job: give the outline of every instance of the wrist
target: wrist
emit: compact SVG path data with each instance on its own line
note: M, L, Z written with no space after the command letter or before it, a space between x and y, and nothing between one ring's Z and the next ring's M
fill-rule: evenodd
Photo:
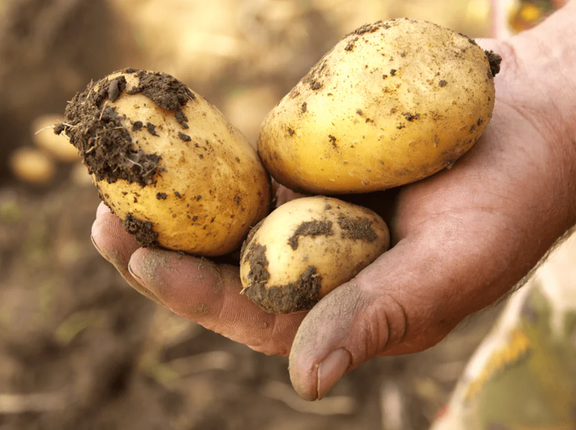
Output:
M522 84L524 95L521 102L527 109L528 116L539 119L541 134L546 137L552 148L557 154L556 160L559 164L549 167L558 174L559 187L566 187L566 197L569 202L569 223L576 224L576 25L576 0L571 0L565 6L536 27L509 39L509 45L513 52L516 60L514 66L516 74L525 80Z

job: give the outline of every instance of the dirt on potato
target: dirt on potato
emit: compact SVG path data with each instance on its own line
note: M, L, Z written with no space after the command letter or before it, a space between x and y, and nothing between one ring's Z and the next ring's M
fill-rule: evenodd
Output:
M58 125L54 131L59 135L62 131L70 138L70 142L77 148L90 174L94 174L97 181L105 180L111 183L121 179L144 186L154 184L154 177L162 171L159 163L161 156L157 154L148 154L140 149L134 149L130 131L126 128L113 107L107 105L106 100L113 102L126 90L126 80L124 75L113 79L104 78L99 81L90 83L82 93L78 93L66 107L64 123ZM127 68L121 71L127 74L136 73L140 83L128 91L128 94L142 93L159 107L173 112L176 118L184 130L189 128L186 117L180 108L195 98L194 94L184 85L171 76L163 73ZM147 123L146 128L151 135L157 136L154 124ZM143 127L142 123L133 123L132 130L137 131Z
M307 222L302 222L295 231L293 235L289 239L289 243L292 250L296 250L298 247L298 243L299 237L303 236L307 236L314 237L322 235L323 236L330 236L334 234L332 226L332 221L324 221L314 220Z

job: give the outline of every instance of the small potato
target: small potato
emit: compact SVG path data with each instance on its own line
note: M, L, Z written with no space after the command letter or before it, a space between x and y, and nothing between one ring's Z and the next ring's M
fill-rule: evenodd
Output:
M271 196L269 176L264 169L254 148L224 117L214 106L169 75L141 70L125 69L88 86L85 92L76 95L65 110L66 121L57 127L56 132L65 131L88 167L103 200L123 221L127 231L134 234L143 246L159 245L165 248L205 256L223 255L237 249L251 227L268 213Z
M280 206L251 231L242 248L240 274L244 288L242 292L266 311L274 313L290 313L311 309L317 301L339 285L348 281L389 248L389 231L384 221L374 211L333 198L316 196L293 200Z
M35 185L45 185L51 181L56 174L56 166L51 158L41 151L30 148L21 148L13 153L10 161L10 165L15 176L24 182Z
M482 50L473 40L432 23L410 19L395 19L364 26L344 38L315 66L267 116L261 128L258 149L266 168L277 181L291 189L324 194L361 193L386 189L417 181L449 167L477 141L490 120L495 102L494 75L499 70L500 56Z

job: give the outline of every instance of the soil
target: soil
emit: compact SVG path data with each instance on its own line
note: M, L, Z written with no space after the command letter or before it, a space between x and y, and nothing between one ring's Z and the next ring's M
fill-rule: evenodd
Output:
M65 113L65 123L59 125L55 132L64 131L74 146L78 149L84 163L88 168L90 173L95 175L98 181L105 180L110 183L121 179L144 186L154 184L156 175L163 171L159 164L161 156L157 154L148 154L138 148L134 148L130 131L122 125L122 119L113 107L107 106L105 99L115 102L126 89L127 85L124 75L110 80L107 76L96 83L91 82L84 92L77 94L67 106ZM180 109L196 97L184 84L167 74L127 68L121 71L126 74L135 73L139 79L139 84L126 92L131 95L142 93L159 107L174 112L183 129L187 128L187 119ZM149 122L145 126L151 136L158 136L155 125ZM132 125L132 131L138 131L144 126L139 120Z
M492 78L496 76L500 71L500 66L502 61L502 57L498 54L491 50L492 51L485 51L486 54L490 65L490 73L489 77Z
M293 250L297 250L298 246L298 241L300 236L309 236L313 237L320 236L330 236L334 234L332 227L332 221L325 221L313 220L315 221L305 222L301 223L297 228L294 233L289 239L289 244Z
M178 137L182 140L186 142L190 142L191 141L191 137L190 136L185 134L181 132L179 132L178 135Z
M266 247L252 240L261 223L250 231L241 251L241 260L249 264L250 270L247 276L249 284L242 292L265 311L276 314L284 314L308 310L312 308L318 301L322 279L314 266L308 266L295 282L287 285L267 285L271 275L268 270L269 261L266 255ZM303 236L332 235L332 222L324 222L314 221L302 223L290 240L291 247L295 250L298 246L298 237Z
M185 85L173 77L167 74L159 72L151 72L142 70L126 69L125 73L136 73L139 78L139 85L130 90L127 94L132 94L142 93L161 108L172 111L176 111L187 104L188 100L194 100L195 96L191 90Z
M372 24L366 24L360 27L353 32L349 34L344 38L346 38L352 35L355 35L360 36L367 33L373 33L377 31L381 28L385 29L389 29L390 25L389 24L382 21L379 21ZM392 18L391 22L395 21Z
M373 230L372 225L373 222L367 218L351 218L341 215L338 219L338 223L343 232L341 234L343 239L361 240L368 242L372 242L378 239L377 233Z
M276 314L286 314L310 310L316 304L320 298L319 293L322 281L322 276L318 274L315 266L308 266L301 274L296 282L290 284L278 286L266 286L263 284L255 284L246 289L244 294L261 307L265 311Z
M249 263L250 269L248 276L247 277L250 284L250 288L258 286L264 286L269 279L270 275L267 269L268 269L269 262L266 256L267 247L255 242L251 242L242 257Z
M110 82L105 78L95 83L91 82L83 93L77 93L65 109L65 123L61 124L55 131L64 131L72 143L78 150L83 162L87 167L90 174L94 174L97 181L105 180L109 183L113 183L120 179L143 186L155 183L155 177L161 170L159 163L161 157L156 154L148 154L140 149L133 146L131 133L122 123L122 119L114 108L102 103L106 98L110 99L110 94L118 98L118 91L126 88L126 79L122 77Z
M144 247L152 247L157 246L158 233L153 230L153 226L151 222L147 222L139 220L129 213L123 221L123 226L126 231L134 236L139 243Z

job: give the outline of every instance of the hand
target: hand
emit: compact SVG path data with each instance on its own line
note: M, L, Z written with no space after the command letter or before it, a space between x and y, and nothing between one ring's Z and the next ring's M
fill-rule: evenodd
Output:
M213 262L158 249L143 249L122 229L120 220L101 206L91 233L96 246L134 288L178 314L263 353L290 355L290 374L295 389L304 399L321 399L342 375L374 356L401 354L420 351L437 343L468 315L492 303L504 295L530 271L552 245L576 220L576 156L574 124L576 84L570 77L576 69L576 60L570 66L570 55L562 55L534 41L559 23L549 22L539 31L528 32L505 43L488 40L480 42L485 47L503 55L503 71L496 77L497 99L493 119L480 141L450 170L399 190L373 194L366 197L388 209L382 212L389 224L394 246L349 282L341 286L322 299L308 314L268 315L242 295L237 266ZM558 40L576 40L565 35Z

